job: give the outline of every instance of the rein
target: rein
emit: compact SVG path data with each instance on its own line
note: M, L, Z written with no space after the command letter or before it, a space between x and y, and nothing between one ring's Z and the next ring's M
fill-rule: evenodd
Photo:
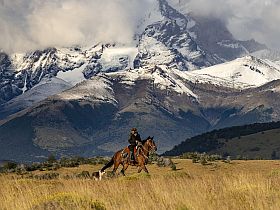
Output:
M149 154L150 150L145 148L144 146L146 145L142 145L141 149L147 152L148 155L145 155L143 151L142 154L147 160L149 158ZM148 147L149 147L149 146L148 145Z

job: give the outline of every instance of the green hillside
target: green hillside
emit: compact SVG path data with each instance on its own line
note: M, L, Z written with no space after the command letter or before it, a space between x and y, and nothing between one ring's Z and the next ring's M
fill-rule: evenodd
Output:
M171 150L164 153L164 155L170 156L174 156L181 155L187 152L205 152L211 154L218 154L224 156L230 156L233 158L263 159L280 159L280 122L270 122L272 123L253 124L251 125L239 126L217 130L193 137L186 140L180 144L176 146Z

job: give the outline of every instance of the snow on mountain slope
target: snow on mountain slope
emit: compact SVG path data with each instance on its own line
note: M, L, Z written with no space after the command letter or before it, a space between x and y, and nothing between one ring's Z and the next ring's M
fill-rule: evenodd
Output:
M63 80L73 85L75 85L81 82L86 79L85 78L83 72L85 68L86 64L84 64L79 67L73 70L64 72L63 71L59 71L57 74L56 78L62 79Z
M112 48L109 48L105 50L101 57L101 58L100 62L103 68L103 71L107 72L108 71L120 70L128 68L134 68L134 59L136 58L138 51L139 50L135 47L116 47ZM111 68L114 67L113 69Z
M97 45L97 46L85 48L76 47L66 48L51 48L44 50L40 51L38 50L34 52L23 54L19 54L15 53L10 56L10 61L11 63L10 70L14 76L14 80L17 85L23 92L27 91L33 87L40 82L43 78L56 76L59 73L58 77L66 80L74 84L79 82L84 79L83 72L86 66L96 64L100 55L102 52L101 46ZM73 71L72 73L69 73L62 76L63 73ZM80 74L78 79L76 78L77 74Z
M86 61L90 60L94 53L101 49L99 48L92 47L94 48L83 49L78 47L73 48L52 48L42 51L35 51L34 53L24 54L12 54L11 59L14 68L16 72L20 72L26 70L30 70L33 72L46 68L52 65L57 67L58 69L69 70L77 68L84 64Z
M222 64L216 65L202 70L198 70L190 72L189 74L195 76L199 82L203 82L204 80L208 82L210 81L215 82L215 80L220 80L220 81L224 80L224 86L239 88L244 88L252 86L252 87L256 86L260 86L266 83L270 82L274 80L280 79L280 68L276 65L266 61L250 56L245 56L247 57L240 58L233 61Z
M167 68L166 66L160 65L162 66L157 66L153 68L149 68L141 69L126 71L111 73L105 74L111 77L113 77L121 79L121 83L126 84L129 86L134 85L137 81L142 80L150 80L153 84L155 86L162 90L170 91L174 91L179 94L186 94L194 98L198 98L197 97L189 88L187 83L185 83L185 78L181 77L180 74L185 74L179 70L172 68Z
M152 37L146 36L141 39L139 46L139 49L141 56L144 61L143 63L142 61L142 66L151 65L167 65L171 63L174 59L176 55L171 51L162 43L154 38Z
M157 66L150 68L144 68L108 73L99 74L91 79L83 82L74 88L60 94L58 94L58 98L65 100L73 100L84 99L90 96L93 101L99 100L102 101L109 101L115 104L117 103L114 97L114 91L111 86L112 86L111 80L118 80L121 84L125 84L127 88L131 88L139 81L144 80L148 80L153 86L165 91L174 91L178 94L186 94L195 99L197 97L189 88L187 83L185 83L185 79L180 76L181 71L174 69L169 69L165 66Z
M127 71L111 73L110 75L121 76L122 82L132 86L137 81L143 79L148 79L153 81L155 85L156 85L162 89L172 90L180 94L185 93L197 99L197 96L191 91L190 82L193 84L200 83L206 83L236 89L246 89L263 85L274 80L280 79L280 67L272 62L255 58L251 56L247 56L245 57L236 59L236 60L195 71L181 71L176 68L168 67L165 65L157 65L153 67Z
M60 93L57 95L59 99L64 100L74 100L87 99L91 98L92 103L93 102L98 101L110 102L114 104L116 104L116 100L114 98L114 92L111 86L111 82L105 77L101 75L88 80L82 82L73 88L67 91Z
M272 62L271 60L265 59L264 61L271 66L277 69L280 69L280 61L276 61Z
M31 106L43 100L52 95L54 95L58 93L73 87L72 85L58 78L53 77L49 79L45 78L38 84L36 85L30 90L24 93L1 105L0 106L0 120L3 119L8 116Z
M14 113L16 109L19 111L40 101L52 95L58 94L59 99L64 100L78 100L89 99L93 102L98 101L109 102L115 105L118 103L114 96L114 91L112 85L112 80L118 80L120 84L124 84L128 88L133 88L139 81L146 80L154 87L166 92L167 95L171 92L181 95L182 94L187 95L194 101L199 102L199 96L194 91L195 87L198 83L203 84L207 84L233 89L242 90L250 88L258 87L274 80L280 79L280 67L271 62L262 60L251 56L247 56L227 63L217 65L200 70L190 71L181 71L176 68L163 65L152 65L137 69L130 69L114 72L101 73L86 81L82 81L82 71L71 71L58 73L58 77L54 77L51 79L44 79L37 85L30 90L8 102L3 105L0 113L0 117L5 117L9 113ZM123 51L127 54L132 53L133 56L134 49L128 49ZM108 53L108 58L114 58L114 50ZM57 94L69 88L77 84L77 86L65 92ZM279 92L278 88L272 91ZM8 111L10 108L11 112Z
M75 88L76 93L67 91L67 95L64 93L60 94L63 99L82 99L84 95L90 94L99 100L110 100L115 102L113 95L114 95L113 90L110 86L110 79L114 79L120 81L120 84L126 84L128 89L139 81L144 80L149 80L153 86L166 91L176 92L178 94L185 94L198 100L198 96L192 91L194 83L199 83L212 84L218 86L236 89L246 89L260 86L274 80L280 79L280 68L276 68L268 62L250 56L246 56L227 63L217 65L200 70L186 72L164 65L155 65L147 66L144 68L124 70L122 71L100 74L81 85L82 89Z

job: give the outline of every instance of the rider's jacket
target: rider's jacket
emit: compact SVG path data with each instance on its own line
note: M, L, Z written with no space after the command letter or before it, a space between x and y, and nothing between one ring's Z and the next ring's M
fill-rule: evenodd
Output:
M137 141L140 141L141 143L141 138L139 134L137 133L136 135L132 134L130 134L128 141L132 146L136 146L137 144L136 140Z

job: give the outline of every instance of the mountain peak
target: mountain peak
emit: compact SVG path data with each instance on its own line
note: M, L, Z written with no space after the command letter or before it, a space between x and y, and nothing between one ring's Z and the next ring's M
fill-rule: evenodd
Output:
M280 79L280 69L276 68L277 67L271 65L267 62L249 55L235 60L200 70L198 70L191 72L194 75L200 80L210 79L224 81L224 85L234 86L244 89L242 88L254 87L263 85L268 82L275 80Z

